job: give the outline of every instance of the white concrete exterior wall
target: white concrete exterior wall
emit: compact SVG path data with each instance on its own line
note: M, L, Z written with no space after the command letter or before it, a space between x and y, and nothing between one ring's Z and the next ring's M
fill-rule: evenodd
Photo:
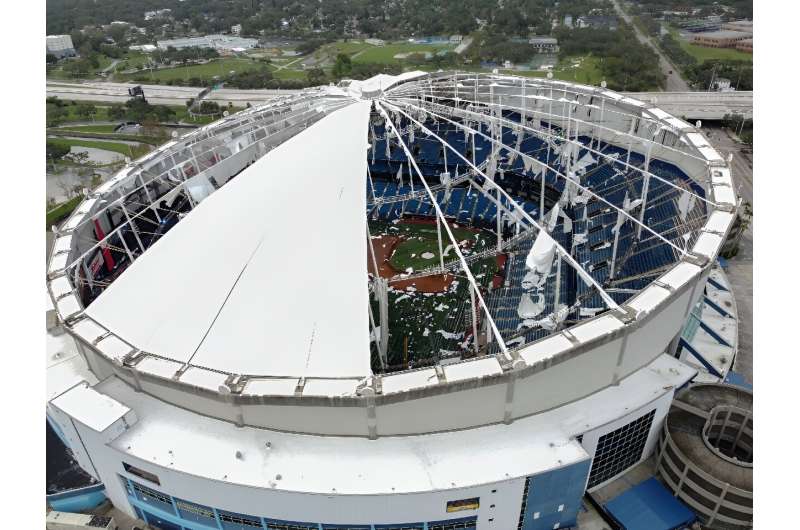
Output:
M478 529L513 528L517 524L525 479L519 478L475 487L411 494L387 495L326 495L256 488L227 483L222 476L215 480L174 471L158 463L145 461L122 453L107 445L104 435L76 422L75 427L68 435L77 447L86 447L86 455L91 454L91 466L98 471L96 478L105 484L107 495L113 504L131 516L136 517L127 497L120 475L146 486L179 498L219 509L268 518L339 524L354 523L386 524L447 519L478 515ZM480 508L475 511L446 513L446 502L480 496ZM155 485L124 470L122 461L159 476L161 484ZM66 427L73 425L67 417L59 416L59 425ZM82 468L86 461L81 455Z

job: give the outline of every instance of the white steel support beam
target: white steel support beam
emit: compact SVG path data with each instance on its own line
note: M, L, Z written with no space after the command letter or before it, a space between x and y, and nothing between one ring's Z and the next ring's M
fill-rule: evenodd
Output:
M548 128L547 132L531 127L526 124L518 124L506 118L493 118L517 125L521 125L526 130L531 132L540 138L553 140L560 139L574 143L578 141L553 134L550 124L553 117L562 118L564 116L553 116L552 111L552 98L549 103L551 108L549 113L539 113L548 118ZM644 169L615 158L610 155L599 150L599 139L598 146L594 148L590 146L580 145L580 147L586 149L590 152L602 158L624 166L629 169L644 174ZM682 192L687 191L676 184L655 174L648 172L651 178L655 178L661 182ZM431 104L461 113L476 115L485 119L487 115L464 109L452 109L440 103L432 103ZM636 141L651 143L658 143L654 140L641 137L631 134L620 133L619 131L612 131L617 134L621 134L630 137L631 142ZM713 206L719 206L715 202L689 191L688 192L699 200ZM659 143L659 147L667 149L691 156L691 155ZM586 124L587 122L572 117L572 121L578 122ZM708 162L704 159L698 157L694 157L701 161L708 167ZM549 150L548 150L545 164L549 166ZM507 107L513 110L520 110L516 107ZM641 119L637 116L625 115L637 119ZM537 159L537 164L542 164Z
M478 288L477 283L459 246L457 240L452 232L436 199L435 195L431 190L424 176L418 166L414 158L398 131L397 139L426 190L438 217L443 221L443 225L453 246L453 248L461 263L464 272L469 282L474 290L474 295L478 300L483 308L488 312L488 308ZM397 129L380 101L376 101L376 107L382 115L386 121L387 126L397 132ZM488 320L498 338L498 343L504 355L507 355L507 348L494 321L491 317Z
M617 211L621 211L623 215L627 217L636 223L640 224L638 220L623 210L579 183L569 180L564 174L549 166L543 163L536 158L515 149L513 147L504 145L504 148L521 156L530 160L546 169L552 169L557 176L572 183L577 187ZM488 138L485 134L476 131L464 125L449 119L428 109L417 107L416 105L405 103L405 106L421 110L437 118L448 122L457 127L469 130ZM646 230L684 256L688 253L686 249L677 246L647 226L643 226ZM486 176L481 171L481 175ZM473 164L473 168L477 169Z
M473 171L481 175L489 185L497 190L516 209L520 216L529 222L533 226L539 230L545 229L536 221L515 201L498 185L490 179L476 166L472 164L451 145L412 117L407 113L392 103L384 102L389 106L412 121L418 124L422 130L442 143L445 147L450 149L459 157L472 167ZM616 302L612 299L589 273L555 240L557 254L564 257L576 271L581 278L589 285L597 289L602 298L612 309L617 307ZM506 148L515 151L511 148L506 146ZM416 106L408 104L414 108ZM450 121L445 118L441 118Z

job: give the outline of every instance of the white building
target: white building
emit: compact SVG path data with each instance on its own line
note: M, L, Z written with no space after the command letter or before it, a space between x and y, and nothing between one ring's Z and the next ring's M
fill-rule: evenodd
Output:
M489 176L499 169L495 153L515 148L504 142L468 156L461 136L513 113L469 114L475 125L459 123L436 140L454 153L449 162L416 146L397 107L411 97L420 105L410 118L446 129L438 113L457 118L468 112L451 97L447 103L426 103L425 94L483 94L484 104L517 110L529 97L518 77L478 74L408 72L307 90L243 111L171 141L119 171L87 197L56 231L47 273L48 297L66 333L48 337L47 419L81 467L100 482L114 506L159 528L173 529L548 530L574 526L585 490L600 488L652 454L674 396L698 371L675 357L678 340L735 217L736 198L728 165L696 129L655 107L603 89L546 80L526 113L535 119L544 107L555 128L530 129L537 138L564 137L572 123L603 123L591 133L600 151L577 158L571 168L579 175L622 157L605 148L630 149L637 162L614 177L631 186L659 173L659 199L683 205L670 210L637 198L647 226L610 201L595 253L588 244L589 224L551 208L551 233L537 225L539 202L507 193ZM464 358L387 368L384 345L386 284L369 272L371 218L405 213L445 227L465 296L456 327ZM493 233L512 250L508 289L484 290L474 279L444 216ZM613 298L583 266L598 259L617 273L614 280L638 282ZM417 193L396 185L396 152L434 167L416 172ZM607 263L613 238L644 257L615 267ZM514 297L518 289L543 289L541 309ZM667 219L671 238L659 244L651 234ZM554 239L564 234L584 242L564 248ZM533 334L518 334L523 312ZM415 140L428 146L433 135L419 131ZM597 186L598 203L614 193ZM649 123L635 132L629 126L635 118ZM457 171L445 183L439 180L444 169ZM572 196L570 208L589 207ZM585 302L564 312L581 295ZM539 168L523 158L526 171ZM474 171L485 181L473 186Z
M231 33L235 35L239 35L241 34L242 26L241 24L238 24L231 26Z
M538 53L555 53L559 50L557 38L544 36L533 36L529 38L529 44L533 46Z
M375 46L383 46L385 45L385 41L381 39L375 38L368 38L363 41L367 44L369 44Z
M70 35L51 35L46 37L46 50L48 54L52 54L58 58L68 57L72 57L76 55L73 43Z
M449 42L452 44L459 44L463 41L463 36L459 34L454 34L449 37Z
M151 53L157 50L158 48L157 46L150 44L144 44L142 45L133 45L129 46L129 50L140 51L146 53Z
M144 13L144 20L147 21L157 18L163 18L171 15L171 9L167 8L152 11L148 11Z
M178 49L191 47L208 48L213 48L219 51L226 51L231 52L240 49L251 49L258 46L258 41L257 39L217 34L200 37L191 37L157 41L157 45L159 49L165 50L170 47Z

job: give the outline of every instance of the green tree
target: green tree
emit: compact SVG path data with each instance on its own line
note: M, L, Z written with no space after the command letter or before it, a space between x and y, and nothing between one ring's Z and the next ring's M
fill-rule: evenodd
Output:
M53 160L57 160L61 159L70 152L70 147L61 143L46 141L46 158L48 161Z
M78 116L85 118L89 118L96 113L96 108L94 104L88 103L82 103L77 105L75 111Z
M352 70L352 62L350 56L343 53L337 55L335 63L332 72L333 77L337 79L341 79L343 77L348 75Z
M326 81L326 77L325 73L322 69L317 67L309 70L306 75L308 80L309 85L314 86L323 85Z

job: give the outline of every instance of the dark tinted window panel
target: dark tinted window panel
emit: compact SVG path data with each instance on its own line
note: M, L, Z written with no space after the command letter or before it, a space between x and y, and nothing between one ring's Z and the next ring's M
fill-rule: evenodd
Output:
M163 519L159 516L153 514L149 512L145 511L146 521L150 526L160 530L182 530L181 527Z
M641 459L653 421L655 409L626 425L604 435L599 438L588 482L587 489L602 483L624 471L636 463Z
M172 514L175 513L173 505L171 501L171 497L162 493L132 481L131 482L136 498L141 501Z
M315 523L281 521L275 520L267 520L266 525L268 530L319 530L319 526Z
M148 472L136 467L123 462L123 466L126 472L144 479L157 485L161 485L158 476L152 473Z
M456 519L428 522L428 530L475 530L477 527L477 517Z
M254 528L263 528L260 518L252 516L222 510L218 510L218 514L223 530L250 530Z
M209 527L218 528L216 518L212 509L211 508L175 498L175 505L178 511L179 516L184 519L202 524Z
M527 477L525 483L522 496L522 500L520 514L518 525L518 530L522 530L523 526L525 522L525 516L527 507L528 495L530 490L531 478Z

